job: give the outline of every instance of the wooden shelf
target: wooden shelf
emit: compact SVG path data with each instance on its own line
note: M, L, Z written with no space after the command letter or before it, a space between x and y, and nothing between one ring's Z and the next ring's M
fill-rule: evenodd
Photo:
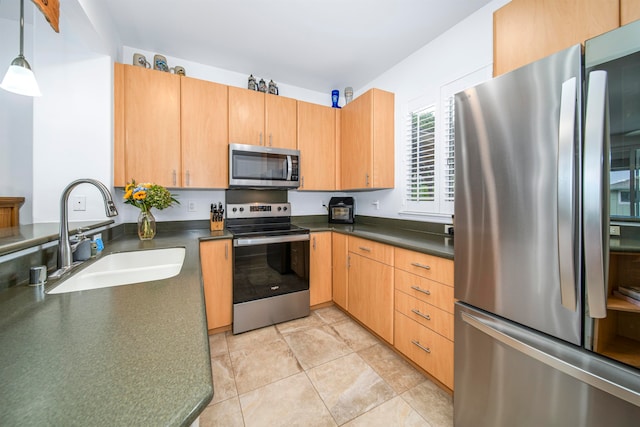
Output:
M599 352L604 355L630 365L636 367L640 367L640 342L625 337L617 336L611 340L611 342Z
M622 299L614 295L608 297L607 302L607 309L611 310L638 313L640 313L640 306L629 302Z

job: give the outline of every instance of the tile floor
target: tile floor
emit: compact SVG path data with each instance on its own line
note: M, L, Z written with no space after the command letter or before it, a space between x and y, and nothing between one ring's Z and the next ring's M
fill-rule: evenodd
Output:
M309 317L233 336L230 332L209 336L214 386L214 399L200 416L200 426L248 426L350 426L452 426L452 398L336 307L328 307L313 311Z

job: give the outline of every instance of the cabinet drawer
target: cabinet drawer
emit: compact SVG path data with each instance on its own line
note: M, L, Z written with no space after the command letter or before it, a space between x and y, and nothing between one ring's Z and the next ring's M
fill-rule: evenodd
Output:
M398 248L395 249L395 267L450 286L454 285L453 278L454 276L453 261L439 257Z
M395 310L403 314L417 322L450 340L453 340L453 333L454 315L404 293L397 290L395 292Z
M364 239L351 236L350 235L348 241L349 247L349 251L385 264L393 266L393 261L394 247L385 244Z
M449 388L453 390L453 365L454 349L453 342L432 331L400 313L396 311L395 316L395 347L401 352Z
M421 277L396 268L395 270L395 288L418 299L426 302L450 313L454 313L454 290L452 287L427 279Z

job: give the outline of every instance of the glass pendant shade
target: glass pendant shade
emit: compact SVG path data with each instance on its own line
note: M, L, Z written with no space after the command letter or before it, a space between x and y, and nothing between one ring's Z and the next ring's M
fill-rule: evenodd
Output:
M20 56L13 60L0 85L1 88L14 93L27 96L40 96L42 95L34 75L28 63L24 57Z

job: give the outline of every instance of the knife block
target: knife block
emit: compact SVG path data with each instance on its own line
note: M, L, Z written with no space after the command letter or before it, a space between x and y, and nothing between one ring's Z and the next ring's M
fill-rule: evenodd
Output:
M216 221L210 220L210 230L213 231L219 231L224 229L224 220Z

